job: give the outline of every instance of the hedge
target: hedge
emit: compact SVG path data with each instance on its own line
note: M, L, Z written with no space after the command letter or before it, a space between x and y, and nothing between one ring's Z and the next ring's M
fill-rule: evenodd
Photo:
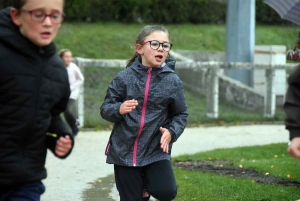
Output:
M114 21L126 23L136 23L140 22L147 23L157 23L172 24L189 23L200 24L204 23L217 24L223 24L226 22L227 0L66 0L65 12L67 16L67 21L72 22L83 21L94 22L99 21L112 22ZM262 1L264 0L255 0L256 8L256 23L261 24L279 25L284 24L290 24L290 22L281 19L279 15L269 6ZM0 2L0 9L10 5L10 0L4 0Z

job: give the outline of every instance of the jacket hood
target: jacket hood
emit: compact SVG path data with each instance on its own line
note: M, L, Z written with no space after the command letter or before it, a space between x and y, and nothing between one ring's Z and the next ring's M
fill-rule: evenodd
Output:
M166 65L174 71L175 71L175 66L176 60L172 59L166 59L165 64L166 62Z
M15 51L22 53L24 55L32 57L40 55L37 53L39 53L45 56L48 56L56 53L56 48L54 44L54 43L49 44L48 46L40 47L34 44L28 39L24 36L21 33L18 26L15 25L12 20L10 14L10 9L13 7L10 7L0 10L0 44L4 44L6 47L10 47L11 48Z

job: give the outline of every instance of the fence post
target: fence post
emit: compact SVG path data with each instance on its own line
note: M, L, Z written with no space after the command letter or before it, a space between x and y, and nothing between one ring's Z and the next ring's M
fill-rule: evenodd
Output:
M83 127L84 125L84 84L79 88L78 103L77 107L78 111L78 118L80 125L80 127ZM81 58L73 58L73 62L79 67L83 75L84 75L84 63Z
M218 109L219 89L219 81L218 74L219 68L218 64L213 64L207 69L206 86L206 109L207 117L212 118L218 118Z
M266 78L266 94L264 103L265 107L264 113L264 117L269 118L273 118L275 114L276 95L275 94L275 67L274 69L271 63L269 68L266 68L265 74Z

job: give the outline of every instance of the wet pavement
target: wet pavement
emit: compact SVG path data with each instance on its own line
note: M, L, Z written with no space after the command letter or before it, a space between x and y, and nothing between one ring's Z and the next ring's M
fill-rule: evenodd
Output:
M45 201L111 201L120 200L114 183L113 166L105 163L106 158L104 151L109 137L110 131L94 131L92 132L80 132L76 138L76 142L73 152L67 159L61 160L57 158L49 151L47 158L46 166L48 173L48 178L43 181L46 186L46 191L40 200ZM288 141L288 132L283 125L245 125L247 126L212 127L186 128L183 134L173 146L172 152L172 156L176 156L184 154L189 154L221 148L229 148L241 146L261 145Z

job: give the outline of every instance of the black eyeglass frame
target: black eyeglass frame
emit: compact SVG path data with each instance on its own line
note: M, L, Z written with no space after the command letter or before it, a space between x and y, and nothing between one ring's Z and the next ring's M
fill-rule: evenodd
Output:
M61 22L56 22L54 21L53 23L53 18L50 18L55 15L53 14L48 14L44 13L39 10L32 10L20 9L20 11L24 12L29 13L32 20L38 22L42 22L47 18L45 17L49 17L51 22L51 23L56 24L60 24L65 20L66 16L64 13L61 13L59 12L55 14L59 14L61 18L60 21ZM42 12L41 13L45 16L40 20L38 20L33 17L33 13L36 11Z
M172 48L173 45L171 43L167 42L160 43L156 40L152 40L148 41L145 41L140 44L143 45L149 42L150 44L151 49L156 50L160 48L161 45L162 47L162 49L167 52L169 52ZM159 45L156 49L152 47L152 42L157 42ZM164 44L169 44L170 45L170 49L169 50L165 50L164 48Z

